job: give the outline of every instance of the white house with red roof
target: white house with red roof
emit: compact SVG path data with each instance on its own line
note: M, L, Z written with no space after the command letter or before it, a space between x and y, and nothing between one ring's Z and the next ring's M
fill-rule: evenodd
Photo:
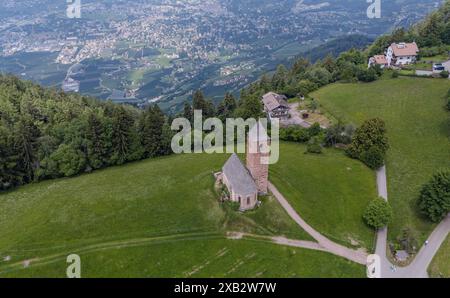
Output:
M411 64L416 62L419 52L419 48L415 42L411 43L407 43L401 42L403 43L394 43L387 49L386 56L387 61L389 66L399 66Z
M369 69L371 66L378 65L382 68L388 67L389 65L389 64L385 56L383 55L375 55L369 59Z

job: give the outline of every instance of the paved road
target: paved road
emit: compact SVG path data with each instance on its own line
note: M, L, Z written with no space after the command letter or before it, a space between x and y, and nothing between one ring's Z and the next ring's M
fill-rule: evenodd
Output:
M408 268L411 272L412 277L428 277L427 270L433 259L433 258L438 251L442 244L445 240L450 231L450 213L442 223L438 225L438 226L433 232L428 239L429 243L428 245L422 247L413 262Z
M287 211L288 215L304 230L309 234L318 242L320 246L326 249L326 251L345 258L357 263L361 264L366 265L367 259L367 255L365 252L354 250L333 242L321 234L305 222L284 197L272 183L269 183L269 190L279 202L283 208Z
M400 268L399 266L396 270L392 270L392 265L387 257L387 228L383 229L379 231L377 237L376 254L381 257L381 278L427 278L428 276L427 270L434 256L438 251L450 231L450 213L445 220L438 225L428 239L429 244L423 247L416 256L413 262L409 266ZM386 167L382 167L377 173L377 183L379 196L388 201Z
M422 247L412 263L406 267L398 267L393 271L393 266L387 257L387 228L378 231L377 237L376 254L380 256L381 260L381 278L424 278L428 277L427 269L450 231L450 213L445 220L438 225L428 239L429 244ZM272 183L269 183L269 189L289 215L297 224L317 241L318 245L301 241L297 243L295 241L283 238L274 238L273 240L280 244L295 246L326 251L358 263L366 265L367 255L363 252L351 249L333 242L321 234L304 221L301 217L278 190ZM388 201L386 167L382 167L377 173L377 186L379 196Z
M433 71L421 70L416 70L416 75L421 76L432 76L434 74Z

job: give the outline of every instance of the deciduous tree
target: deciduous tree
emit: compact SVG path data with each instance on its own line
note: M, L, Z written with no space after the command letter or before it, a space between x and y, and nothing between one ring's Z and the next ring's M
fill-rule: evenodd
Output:
M422 188L419 198L418 202L420 210L433 222L438 222L442 220L450 211L450 170L442 170L435 174L431 180L426 184Z
M377 230L386 227L390 223L393 214L392 209L388 202L382 198L378 198L370 202L363 216L363 218L367 225Z

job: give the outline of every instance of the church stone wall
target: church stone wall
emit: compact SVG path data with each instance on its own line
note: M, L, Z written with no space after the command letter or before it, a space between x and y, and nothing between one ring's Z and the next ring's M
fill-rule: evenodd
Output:
M267 194L268 192L269 164L262 164L261 161L264 158L270 157L268 153L262 153L257 149L258 153L249 153L256 151L251 151L247 147L247 152L246 163L247 167L256 183L259 192L263 194ZM258 146L254 144L248 144L248 146ZM267 144L263 144L263 146L267 146Z

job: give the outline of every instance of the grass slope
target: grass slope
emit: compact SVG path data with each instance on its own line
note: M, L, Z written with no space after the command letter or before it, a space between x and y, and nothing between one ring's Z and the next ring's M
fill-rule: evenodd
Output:
M399 78L382 80L368 84L334 84L315 92L312 96L318 99L325 108L341 120L361 124L364 120L375 117L379 117L386 121L391 148L388 154L387 164L388 186L390 201L394 209L394 219L389 230L389 239L394 239L399 236L404 228L409 228L416 233L419 243L423 242L434 226L420 216L416 207L416 202L421 186L428 181L439 168L450 168L450 141L449 137L450 127L450 118L448 112L443 109L445 102L444 97L450 87L450 81L437 79Z
M365 267L326 253L302 249L279 246L274 244L247 240L213 239L166 241L127 247L120 247L97 251L80 253L82 277L179 277L183 278L236 277L364 277ZM64 277L67 266L66 260L63 256L51 262L33 266L29 268L0 273L1 277L27 277L31 276Z
M270 174L270 179L298 212L310 225L329 238L349 246L353 245L365 247L369 251L373 250L374 232L365 225L362 219L362 215L370 200L376 197L375 175L364 165L358 161L347 158L343 152L338 150L325 150L322 155L304 154L306 150L305 145L282 143L280 161L271 167Z
M256 276L260 271L263 276L362 276L362 267L325 253L286 248L267 243L225 239L225 231L241 231L249 233L267 235L283 235L293 238L310 240L309 236L295 224L272 197L265 198L262 207L256 211L243 214L235 214L217 202L212 172L221 168L228 156L191 154L155 159L108 169L69 179L60 179L29 185L0 195L0 261L0 276L10 277L19 276L35 277L50 276L63 276L66 268L65 257L73 252L82 255L83 268L85 277L137 276L184 276L190 269L211 259L222 249L230 250L226 257L218 259L191 276ZM238 265L238 260L254 253L239 270L228 272ZM24 260L31 260L30 267L24 268ZM9 261L3 261L6 256L12 257Z
M449 264L450 256L450 235L449 235L442 245L436 256L434 258L428 270L430 276L436 278L450 278L450 268Z

